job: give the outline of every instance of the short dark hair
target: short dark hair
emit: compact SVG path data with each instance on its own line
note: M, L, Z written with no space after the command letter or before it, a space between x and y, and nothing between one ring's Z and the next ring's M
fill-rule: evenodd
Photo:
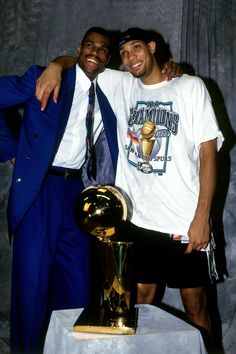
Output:
M158 64L161 68L172 56L168 43L166 43L162 35L156 31L152 30L147 30L137 27L132 27L134 28L130 28L122 33L121 33L120 37L118 41L118 46L119 48L124 44L130 41L136 40L140 40L146 43L150 43L148 42L153 41L157 44L157 52L154 53L154 55Z
M100 34L107 38L109 42L109 51L111 51L113 46L113 38L111 32L102 27L90 27L85 33L82 39L81 45L82 44L84 44L84 42L87 36L91 33L95 32Z

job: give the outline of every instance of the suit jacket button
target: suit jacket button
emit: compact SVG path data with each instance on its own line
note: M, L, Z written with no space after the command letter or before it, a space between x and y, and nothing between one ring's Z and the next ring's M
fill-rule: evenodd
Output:
M18 183L19 183L23 180L21 178L17 178L16 181Z

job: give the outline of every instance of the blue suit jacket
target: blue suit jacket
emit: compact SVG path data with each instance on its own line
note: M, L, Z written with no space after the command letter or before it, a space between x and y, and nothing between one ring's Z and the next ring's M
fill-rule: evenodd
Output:
M63 75L59 100L56 105L51 98L46 110L42 112L40 108L40 102L36 99L35 94L36 81L42 72L44 68L36 66L32 66L22 77L10 76L0 77L0 109L24 103L24 114L20 134L17 143L10 133L5 123L2 115L0 115L0 161L4 161L16 155L16 161L14 169L12 183L9 195L8 212L9 230L11 235L15 231L17 226L40 192L42 184L46 175L47 171L53 160L64 133L70 112L73 98L75 83L75 67L65 71ZM98 152L97 163L98 179L92 183L106 184L114 182L114 173L116 166L118 153L117 140L116 119L106 98L99 87L97 87L97 94L103 119L106 137L102 136L99 138L97 150ZM92 182L87 180L86 175L84 175L85 185Z
M16 156L17 146L17 138L12 136L13 135L11 131L8 127L4 114L0 111L0 162L12 159Z

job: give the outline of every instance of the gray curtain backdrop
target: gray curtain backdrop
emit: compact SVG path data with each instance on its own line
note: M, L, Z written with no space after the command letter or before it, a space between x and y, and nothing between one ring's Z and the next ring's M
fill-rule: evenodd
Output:
M203 78L209 90L218 120L225 137L225 144L219 155L219 180L213 210L213 227L217 245L217 264L220 276L220 280L212 296L212 305L218 304L220 318L222 323L222 336L225 353L234 354L236 349L236 248L234 244L236 225L235 203L236 185L236 166L235 141L236 119L235 112L236 90L236 72L234 63L236 62L236 0L108 0L93 1L89 0L72 1L60 0L0 0L0 75L13 74L21 74L32 64L46 65L55 56L65 54L76 54L75 49L86 29L91 26L101 26L114 30L123 30L129 27L138 26L159 31L169 43L175 61L182 62L189 73L195 73ZM1 275L0 296L0 311L6 316L9 312L11 252L7 237L6 212L7 198L12 170L12 166L8 162L0 165L0 271ZM174 309L182 310L178 291L167 289L163 302Z

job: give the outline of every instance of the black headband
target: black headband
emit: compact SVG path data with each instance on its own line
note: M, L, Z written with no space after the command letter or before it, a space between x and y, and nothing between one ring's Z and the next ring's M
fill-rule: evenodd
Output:
M142 29L138 28L131 28L124 32L123 32L119 41L118 46L119 48L126 43L130 41L139 40L143 41L146 43L150 42L150 37L148 34L148 32Z

